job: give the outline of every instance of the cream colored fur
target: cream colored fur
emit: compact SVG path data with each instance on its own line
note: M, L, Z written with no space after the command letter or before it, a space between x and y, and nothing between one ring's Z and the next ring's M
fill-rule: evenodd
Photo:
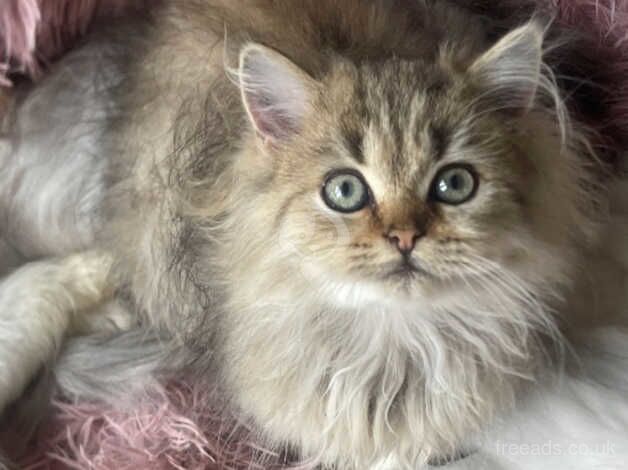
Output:
M112 293L107 282L111 260L107 255L86 252L65 258L31 263L20 268L0 281L0 411L18 397L24 388L40 369L50 363L62 345L66 335L89 322L81 317L109 298Z

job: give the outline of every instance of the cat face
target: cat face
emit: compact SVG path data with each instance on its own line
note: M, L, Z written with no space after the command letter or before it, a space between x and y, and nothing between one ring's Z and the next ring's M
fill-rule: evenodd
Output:
M329 285L342 297L368 299L444 300L446 294L504 282L504 278L516 277L521 283L543 263L549 277L557 273L576 213L578 178L563 152L556 117L535 108L542 85L542 33L534 23L512 33L470 64L461 66L448 63L445 52L440 64L392 59L377 63L356 65L337 59L323 80L312 79L276 52L253 44L242 52L240 73L243 99L257 133L259 147L275 175L270 189L274 206L266 208L273 216L280 248L293 254L289 257L305 274Z

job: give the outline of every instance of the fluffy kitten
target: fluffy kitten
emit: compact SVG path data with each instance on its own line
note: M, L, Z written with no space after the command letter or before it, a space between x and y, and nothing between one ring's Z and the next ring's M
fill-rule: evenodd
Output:
M544 27L534 20L493 42L483 21L443 2L319 1L256 0L234 5L228 0L168 1L150 20L135 23L127 61L117 60L123 80L106 94L113 105L96 167L106 160L108 176L101 215L85 223L99 235L95 244L113 253L116 283L146 324L169 332L190 347L201 367L211 368L237 407L254 419L274 444L295 447L305 458L341 468L363 469L391 459L395 468L409 468L462 453L470 439L512 404L522 381L535 378L548 343L560 344L553 312L574 273L577 254L594 234L592 156L582 130L568 120L549 68L543 63ZM75 245L93 245L81 238Z
M177 333L201 353L208 347L225 385L243 411L253 416L272 439L296 446L306 456L347 468L364 468L391 454L403 468L455 453L501 409L512 401L519 380L533 376L540 336L556 334L549 303L569 277L575 251L591 229L585 165L579 134L566 122L556 91L543 63L543 28L533 21L491 45L483 37L481 23L440 7L398 10L379 2L304 4L298 12L283 2L256 2L239 11L225 3L200 2L167 10L146 58L132 72L131 113L116 124L122 167L110 192L110 249L118 254L120 276L151 323ZM222 70L225 62L235 84L227 82ZM141 91L159 89L158 97ZM228 52L239 50L236 62Z

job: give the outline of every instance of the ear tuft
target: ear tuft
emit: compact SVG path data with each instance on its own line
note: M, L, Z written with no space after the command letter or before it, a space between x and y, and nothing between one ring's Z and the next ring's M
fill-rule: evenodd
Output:
M240 53L239 70L239 83L241 90L243 102L252 123L260 136L266 141L279 141L288 139L296 134L301 130L311 105L311 95L314 88L313 81L309 76L281 54L269 48L253 43L244 47Z
M533 106L542 77L543 48L545 29L542 23L535 19L507 34L477 60L471 67L469 71L474 78L484 90L485 96L499 103L502 108L508 108L526 110Z

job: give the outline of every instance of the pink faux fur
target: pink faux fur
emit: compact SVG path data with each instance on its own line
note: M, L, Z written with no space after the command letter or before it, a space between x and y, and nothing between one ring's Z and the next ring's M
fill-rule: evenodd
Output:
M110 17L123 13L126 9L140 6L144 0L1 0L0 5L0 84L7 86L11 83L6 76L9 72L23 72L36 78L40 73L42 66L55 58L84 34L94 19L101 17Z
M34 61L34 56L36 44L36 30L41 21L41 14L37 0L6 0L0 7L0 84L9 85L10 83L4 75L9 72L12 63L18 69L34 74L35 70Z
M132 411L118 410L100 404L56 402L54 419L45 425L27 459L22 462L21 468L46 470L79 469L109 470L180 469L209 469L282 468L281 458L256 444L255 434L235 422L216 397L209 396L202 385L191 380L152 390ZM8 74L21 73L37 78L47 63L55 58L85 32L94 19L123 12L125 8L139 6L142 0L0 0L0 82L9 86ZM583 116L605 139L606 143L621 151L628 150L628 0L536 0L541 7L555 9L557 21L583 33L588 39L588 47L583 51L587 59L596 64L598 85L607 91L596 115Z
M156 386L146 393L133 409L124 410L93 403L70 404L63 401L54 402L55 418L42 427L27 456L20 461L20 468L27 470L62 470L66 469L117 470L165 470L169 469L188 470L256 470L290 468L294 470L312 470L307 464L289 465L282 456L265 449L257 443L254 432L243 423L238 423L219 398L207 392L207 388L195 382L184 384L177 382L165 387Z

